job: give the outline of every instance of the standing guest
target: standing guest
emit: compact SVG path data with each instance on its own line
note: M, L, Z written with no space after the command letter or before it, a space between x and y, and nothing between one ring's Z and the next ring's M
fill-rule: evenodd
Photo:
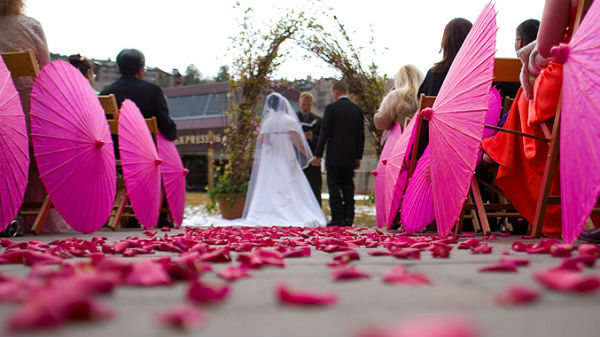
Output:
M417 96L424 94L428 96L437 96L452 63L472 27L472 23L466 19L460 18L455 18L448 23L445 27L441 43L441 50L443 54L442 60L435 64L427 73L423 82L420 87ZM420 136L419 140L418 159L427 147L429 138L428 135L428 121L422 119Z
M69 63L78 69L90 83L91 86L93 86L95 81L94 74L93 69L94 71L94 64L88 59L84 57L79 54L75 54L68 57Z
M344 82L338 81L333 86L332 95L335 101L326 107L322 122L319 140L312 165L320 165L324 150L327 145L326 162L327 182L330 199L329 198L332 220L328 225L341 226L351 226L354 218L354 170L359 168L364 148L364 130L363 111L347 97L347 86Z
M101 95L105 95L114 94L116 98L119 109L124 99L130 99L136 104L145 118L156 117L159 131L168 139L172 140L176 140L176 126L173 120L169 117L169 113L165 97L162 90L159 86L144 80L145 68L145 57L139 50L133 49L124 49L118 55L116 59L121 78L111 84L100 92Z
M296 113L299 120L306 138L313 154L315 152L318 142L321 125L321 117L318 116L311 112L313 101L313 95L308 92L302 92L299 99L300 111ZM320 165L318 166L308 165L303 171L320 206L322 205L321 192L322 184L321 169Z
M407 118L410 120L418 108L419 100L417 94L419 88L423 81L423 74L414 66L409 64L400 68L394 77L394 86L390 92L385 96L378 110L373 119L375 127L380 130L387 130L392 128L396 122L403 126Z

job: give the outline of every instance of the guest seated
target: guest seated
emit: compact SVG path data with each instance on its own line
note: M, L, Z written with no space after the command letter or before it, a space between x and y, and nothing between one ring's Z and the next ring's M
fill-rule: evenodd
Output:
M422 94L429 96L437 96L452 63L472 27L472 23L465 19L461 18L455 18L446 25L443 35L441 44L441 48L443 52L443 56L442 60L434 65L427 73L423 82L418 91L418 97ZM422 155L428 144L428 121L422 119L420 138L419 137L418 159Z
M77 68L84 76L89 81L91 86L93 86L95 81L94 74L93 69L94 71L94 64L88 59L84 57L79 54L75 54L70 56L69 56L68 60L70 64Z
M396 122L403 126L407 118L410 120L418 108L419 100L417 96L417 92L423 80L423 75L414 65L405 65L398 70L394 77L394 87L384 98L377 113L375 114L373 119L375 127L380 130L387 130L392 128Z
M169 117L169 113L165 97L160 87L152 83L143 80L145 71L145 59L143 54L139 50L133 49L124 49L118 55L116 61L121 74L121 78L111 84L99 93L105 95L114 94L116 98L119 109L124 99L130 99L136 104L145 118L156 117L159 131L164 136L168 139L172 140L176 140L176 126L173 120Z
M571 38L578 0L546 0L537 41L537 46L530 44L519 50L519 55L524 64L521 79L522 87L518 92L504 127L509 129L523 132L533 135L544 137L541 124L545 122L552 122L558 102L562 80L562 66L548 59L551 47ZM495 181L527 221L533 223L548 151L548 143L529 138L501 132L484 141L482 146L489 157L499 164L498 174ZM561 226L560 205L548 205L543 223L542 234L549 237L557 238L561 237ZM560 194L559 173L555 172L550 193L554 195ZM522 54L522 49L527 49L528 53ZM530 80L535 81L532 86Z
M3 0L0 4L0 46L0 52L22 51L28 49L32 49L40 69L50 62L50 56L43 29L38 21L22 14L24 0ZM41 203L46 195L35 160L30 152L30 163L28 183L23 202L32 203ZM31 133L30 126L30 97L34 81L34 77L17 77L12 79L19 94L29 135ZM52 208L43 227L45 231L65 231L68 227L57 212ZM11 231L11 235L21 235L33 224L34 218L29 216L26 222L19 216L9 226L7 230Z

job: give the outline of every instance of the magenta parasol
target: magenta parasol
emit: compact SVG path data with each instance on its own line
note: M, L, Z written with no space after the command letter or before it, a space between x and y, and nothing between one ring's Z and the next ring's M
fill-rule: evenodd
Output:
M157 145L159 157L163 160L161 167L161 174L167 201L169 205L174 222L178 227L182 224L185 202L186 183L185 180L188 170L184 168L179 154L173 141L167 139L159 133Z
M15 217L22 203L28 180L28 173L30 160L29 155L28 138L25 118L18 93L13 84L10 73L0 56L0 159L0 177L3 177L0 181L0 231L4 230Z
M564 44L553 48L551 52L557 62L563 63L563 73L560 136L560 172L562 227L562 233L565 243L570 244L577 238L598 200L600 193L600 95L598 89L600 85L600 38L598 34L600 27L600 2L595 0L568 45Z
M126 99L122 104L118 120L118 127L119 147L125 184L129 199L135 214L141 224L146 228L152 228L158 221L161 205L161 189L160 168L161 160L158 156L152 136L140 111L133 101Z
M108 219L112 210L116 188L116 178L115 157L109 128L101 106L90 84L76 68L66 62L54 61L43 68L33 86L31 97L31 126L33 147L42 182L58 212L73 229L86 233L92 232L103 226Z
M383 173L379 175L379 170L376 171L376 178L383 177L383 179L379 180L380 184L375 186L376 203L378 196L381 196L379 206L375 208L379 218L381 213L383 223L389 228L393 223L402 200L408 177L408 157L410 152L406 151L411 147L415 137L414 132L414 128L416 121L416 117L412 119L405 129L399 136L397 133L393 139L391 134L390 139L386 142L386 146L390 146L387 156L381 158L382 169Z
M429 139L432 185L436 223L440 234L444 236L449 234L459 216L466 198L479 152L483 132L485 115L488 110L489 92L493 76L496 33L496 12L491 1L485 7L473 26L452 64L432 108L424 109L420 114L429 121Z
M380 155L378 165L376 170L371 172L375 177L375 196L376 218L378 227L381 228L386 224L387 219L385 190L386 186L386 175L385 173L387 161L394 146L402 133L402 128L397 122L389 135Z
M402 203L401 210L401 218L402 226L407 233L412 233L417 232L423 229L435 219L433 204L433 199L431 183L429 146L428 146L418 161L415 170L409 180Z

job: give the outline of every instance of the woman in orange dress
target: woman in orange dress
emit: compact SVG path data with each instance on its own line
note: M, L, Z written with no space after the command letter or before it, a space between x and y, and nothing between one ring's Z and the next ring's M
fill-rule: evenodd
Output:
M541 124L545 123L551 131L562 83L562 65L550 60L550 49L561 42L568 42L572 34L578 2L577 0L546 0L538 37L537 46L524 63L524 73L527 75L521 78L525 81L517 94L504 127L537 136L544 137ZM511 201L517 210L532 224L534 218L548 151L548 143L533 139L502 132L482 142L484 150L499 166L498 174L495 181ZM548 237L561 238L561 222L560 205L548 205L542 228L542 234ZM554 195L560 195L559 173L556 169L550 193ZM532 87L528 81L535 81Z

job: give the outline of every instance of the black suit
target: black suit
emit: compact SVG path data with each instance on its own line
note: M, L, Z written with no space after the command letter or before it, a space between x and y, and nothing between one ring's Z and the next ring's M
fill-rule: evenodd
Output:
M129 99L133 101L140 110L144 118L156 117L159 130L163 136L174 141L177 137L176 126L173 120L169 116L169 112L165 98L161 88L153 83L138 79L134 76L124 75L118 80L112 83L101 92L100 95L115 94L119 109L124 99Z
M314 155L317 146L321 125L321 118L311 112L305 117L301 112L297 112L298 119L302 123L311 124L314 122L313 126L302 125L303 132L312 131L312 140L307 140L311 151ZM310 165L303 170L320 207L322 204L321 194L322 182L321 171L320 166Z
M315 153L316 157L322 157L326 144L327 146L326 157L327 181L330 198L329 202L332 216L332 223L339 225L351 225L354 218L354 168L356 161L362 159L364 147L364 122L362 109L345 97L341 98L326 106L317 147Z

